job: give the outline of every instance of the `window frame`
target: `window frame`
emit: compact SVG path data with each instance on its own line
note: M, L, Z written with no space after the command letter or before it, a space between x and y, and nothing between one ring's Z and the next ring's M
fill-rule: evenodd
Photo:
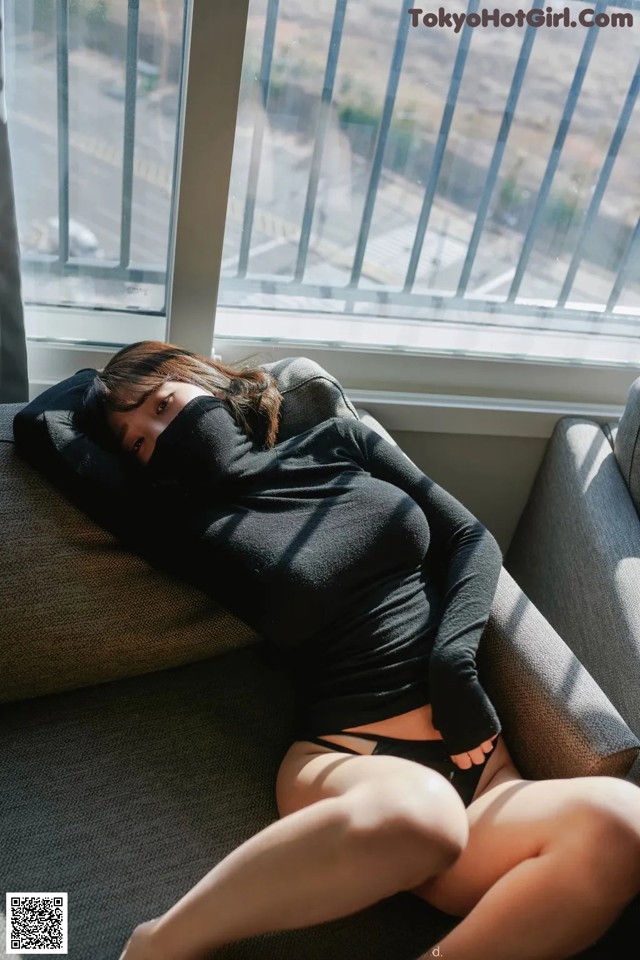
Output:
M260 363L300 354L315 359L339 378L355 401L377 413L390 429L548 437L560 416L583 416L608 422L620 416L629 386L640 373L640 344L623 337L583 336L585 349L583 358L536 357L535 342L557 334L530 330L530 356L492 355L486 346L479 352L473 341L496 342L498 333L475 328L464 349L450 350L443 339L416 350L374 347L370 344L346 344L294 336L277 340L251 331L243 321L239 337L216 337L216 315L232 319L232 308L217 307L218 292L245 40L250 0L189 0L184 14L185 68L179 109L177 163L174 172L174 231L168 257L165 339L206 355L219 354L229 363L253 356ZM115 335L111 343L90 343L28 338L30 396L84 367L102 367L124 341ZM140 322L141 339L145 339L143 313L99 311L112 330ZM24 306L27 313L37 312L45 330L47 317L68 313L69 308ZM74 317L89 328L96 311L73 308ZM436 332L442 317L418 321ZM212 119L211 90L220 91L215 101L215 124ZM317 330L321 320L305 314L305 320ZM157 330L161 318L151 314L146 317ZM269 311L260 313L262 328L269 322ZM235 316L245 321L250 311L238 311Z

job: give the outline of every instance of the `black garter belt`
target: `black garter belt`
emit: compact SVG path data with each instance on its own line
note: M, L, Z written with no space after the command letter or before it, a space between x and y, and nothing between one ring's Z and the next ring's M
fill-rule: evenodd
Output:
M414 740L397 738L366 732L341 731L338 735L353 736L378 741L371 755L391 755L412 760L437 771L443 775L457 791L467 808L470 804L487 761L495 749L500 733L493 741L494 745L483 764L474 764L468 769L461 769L452 761L442 740L435 739L427 740ZM342 752L358 755L362 754L346 746L327 741L320 737L300 734L296 739L308 741Z

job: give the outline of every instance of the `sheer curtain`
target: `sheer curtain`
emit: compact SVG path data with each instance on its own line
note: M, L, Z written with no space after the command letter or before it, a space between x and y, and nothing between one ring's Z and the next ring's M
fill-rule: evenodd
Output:
M20 255L8 131L4 79L5 48L4 43L4 0L0 0L0 402L25 402L29 400L26 342L21 288Z

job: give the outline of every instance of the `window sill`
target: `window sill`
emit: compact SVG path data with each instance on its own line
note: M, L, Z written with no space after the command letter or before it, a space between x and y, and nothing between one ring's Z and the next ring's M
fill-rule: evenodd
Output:
M357 405L366 408L389 429L511 436L549 437L557 420L564 416L584 417L605 423L619 419L630 383L640 374L640 343L630 338L479 325L368 318L218 308L215 350L227 364L250 360L257 364L302 354L315 360L339 379ZM58 308L26 307L31 397L83 367L101 367L122 343L140 339L164 339L164 316ZM80 334L92 329L92 342ZM64 332L66 339L49 339ZM340 341L348 335L352 342L345 344ZM262 333L268 324L269 337Z

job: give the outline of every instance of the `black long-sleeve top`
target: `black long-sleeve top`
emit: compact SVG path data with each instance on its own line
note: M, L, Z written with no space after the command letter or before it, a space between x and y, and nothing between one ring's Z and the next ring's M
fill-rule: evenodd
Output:
M165 523L182 537L181 564L212 596L258 631L294 675L298 694L298 733L328 734L391 717L431 702L433 720L451 755L471 749L501 730L498 715L478 680L475 654L492 605L503 555L491 533L458 501L418 469L400 451L359 420L335 417L266 451L240 429L223 400L201 396L190 401L160 435L145 471L160 502L166 504Z

